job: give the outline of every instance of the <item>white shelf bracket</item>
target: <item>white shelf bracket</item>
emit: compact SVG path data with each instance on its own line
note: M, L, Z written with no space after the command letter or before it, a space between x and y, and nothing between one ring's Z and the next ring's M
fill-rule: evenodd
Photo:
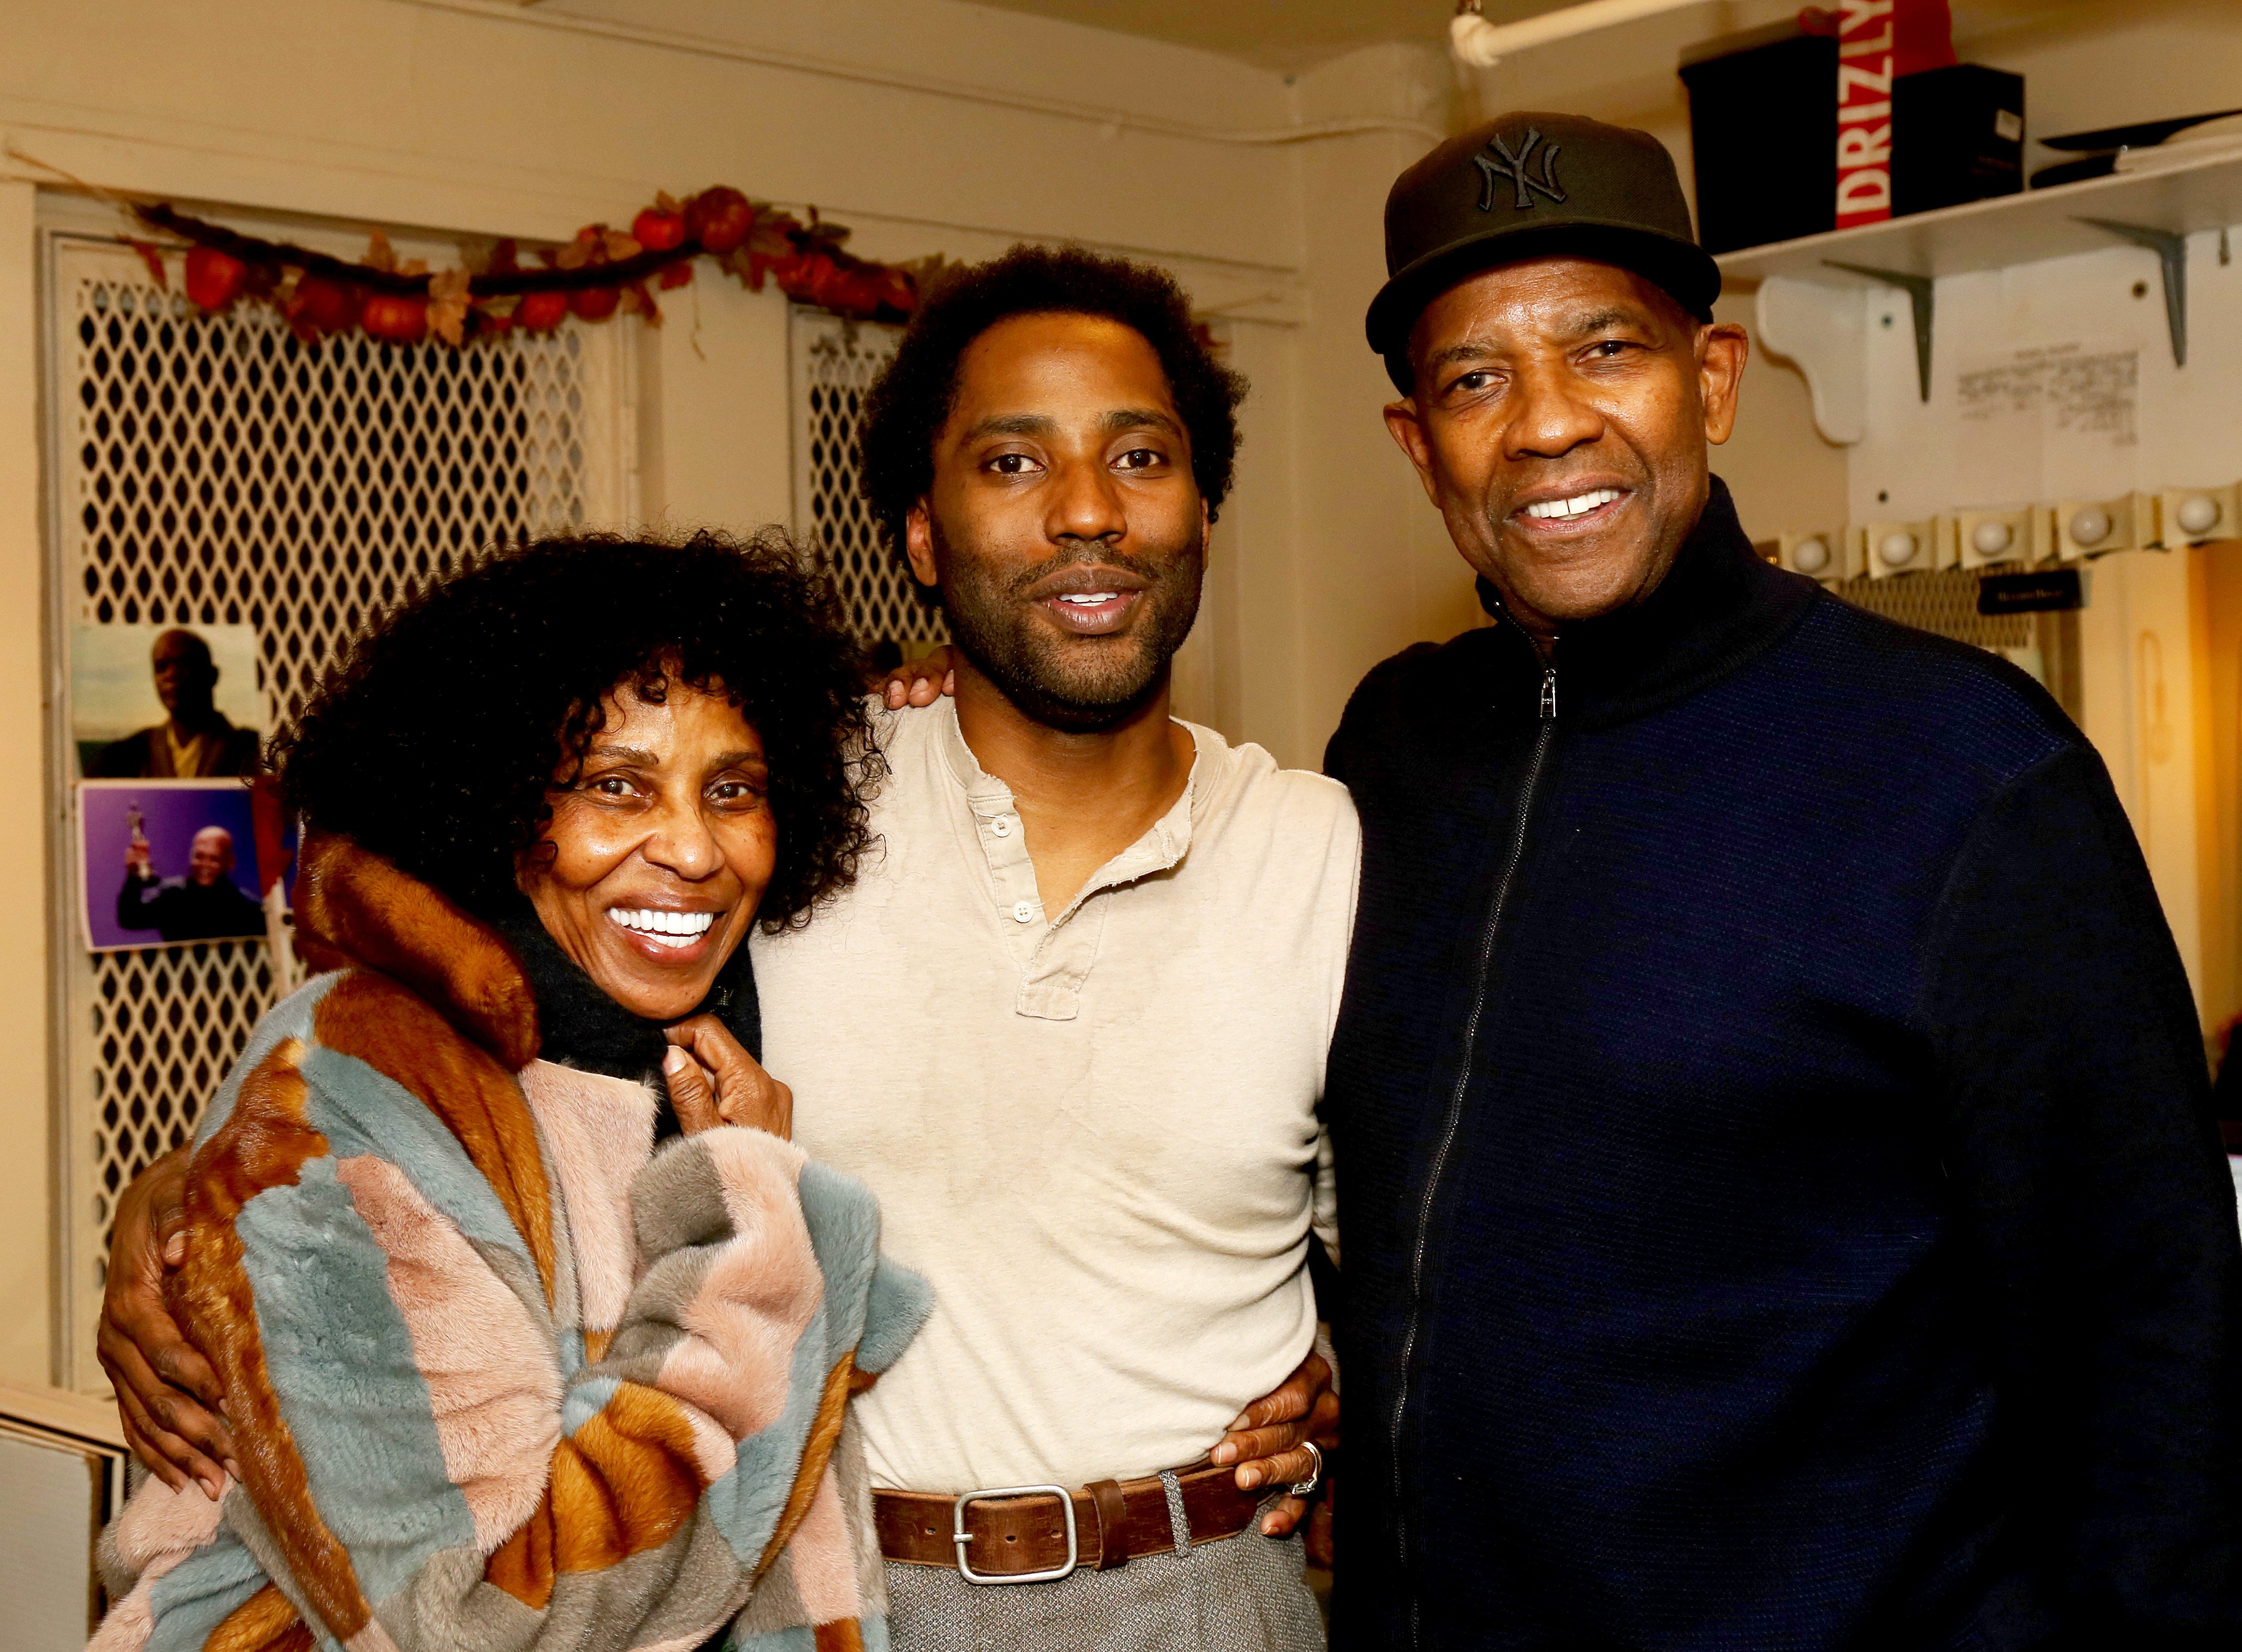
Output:
M1827 440L1841 445L1857 445L1866 434L1867 377L1867 288L1772 276L1762 283L1756 298L1756 323L1761 343L1796 365L1809 383L1816 425Z
M1910 300L1921 402L1927 405L1930 399L1936 283L1930 278L1901 271L1827 259L1828 266L1856 274L1907 292Z

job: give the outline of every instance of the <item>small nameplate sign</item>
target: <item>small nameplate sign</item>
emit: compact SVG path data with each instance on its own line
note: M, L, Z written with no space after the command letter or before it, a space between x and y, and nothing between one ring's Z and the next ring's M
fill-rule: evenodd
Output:
M2083 607L2084 599L2080 571L2075 568L2060 568L2032 572L1987 575L1980 579L1977 612L1984 616L2074 610Z

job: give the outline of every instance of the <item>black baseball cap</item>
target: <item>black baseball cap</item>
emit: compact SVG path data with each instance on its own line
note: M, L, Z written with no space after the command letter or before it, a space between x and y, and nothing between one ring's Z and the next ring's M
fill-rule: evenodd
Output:
M1663 144L1647 132L1562 114L1516 111L1443 143L1399 176L1384 211L1387 282L1373 301L1366 321L1369 341L1406 388L1405 371L1395 368L1418 316L1434 298L1463 278L1490 265L1545 256L1582 256L1628 269L1657 284L1700 320L1708 320L1722 282L1718 265L1696 241L1674 161Z

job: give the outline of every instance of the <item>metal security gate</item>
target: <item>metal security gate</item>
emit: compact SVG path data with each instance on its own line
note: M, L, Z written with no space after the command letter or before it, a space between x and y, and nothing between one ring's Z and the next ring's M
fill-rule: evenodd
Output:
M795 304L789 325L795 529L829 558L850 621L882 665L914 656L948 635L938 612L919 601L908 571L882 543L858 485L858 449L863 398L872 380L894 354L901 329L848 321L823 311Z
M465 351L345 337L307 346L262 306L205 317L159 285L138 256L112 240L54 232L47 239L49 490L59 653L78 625L253 625L267 729L295 709L324 666L363 625L422 583L496 544L538 533L614 523L632 512L630 363L624 324L507 338ZM272 974L263 942L218 941L89 955L75 913L88 869L77 866L74 811L57 886L72 891L57 930L64 1064L62 1255L66 1380L85 1388L103 1381L90 1347L115 1195L147 1162L185 1139L271 998ZM65 668L52 749L64 783L76 779Z

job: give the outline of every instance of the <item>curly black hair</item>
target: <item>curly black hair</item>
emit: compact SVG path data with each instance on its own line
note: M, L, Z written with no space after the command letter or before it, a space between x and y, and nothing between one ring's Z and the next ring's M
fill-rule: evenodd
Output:
M953 408L959 361L974 340L1001 320L1028 314L1082 314L1115 320L1143 335L1159 358L1189 437L1193 477L1212 518L1231 489L1239 435L1234 413L1248 390L1244 377L1221 365L1192 321L1187 295L1169 274L1153 266L1074 248L1022 244L989 262L950 271L936 284L907 326L895 355L868 391L863 403L860 457L861 485L882 535L897 558L904 555L904 520L932 487L935 439Z
M268 748L286 806L310 828L346 835L480 915L493 919L516 907L518 859L536 846L552 816L547 793L565 766L580 760L600 727L602 699L622 684L657 699L669 679L725 694L759 732L769 764L769 799L778 831L776 865L758 915L772 933L802 921L816 903L850 882L869 834L860 786L877 779L879 759L869 739L860 658L827 578L809 566L782 532L769 529L744 542L705 532L679 544L602 536L549 539L502 550L423 590L366 632Z

